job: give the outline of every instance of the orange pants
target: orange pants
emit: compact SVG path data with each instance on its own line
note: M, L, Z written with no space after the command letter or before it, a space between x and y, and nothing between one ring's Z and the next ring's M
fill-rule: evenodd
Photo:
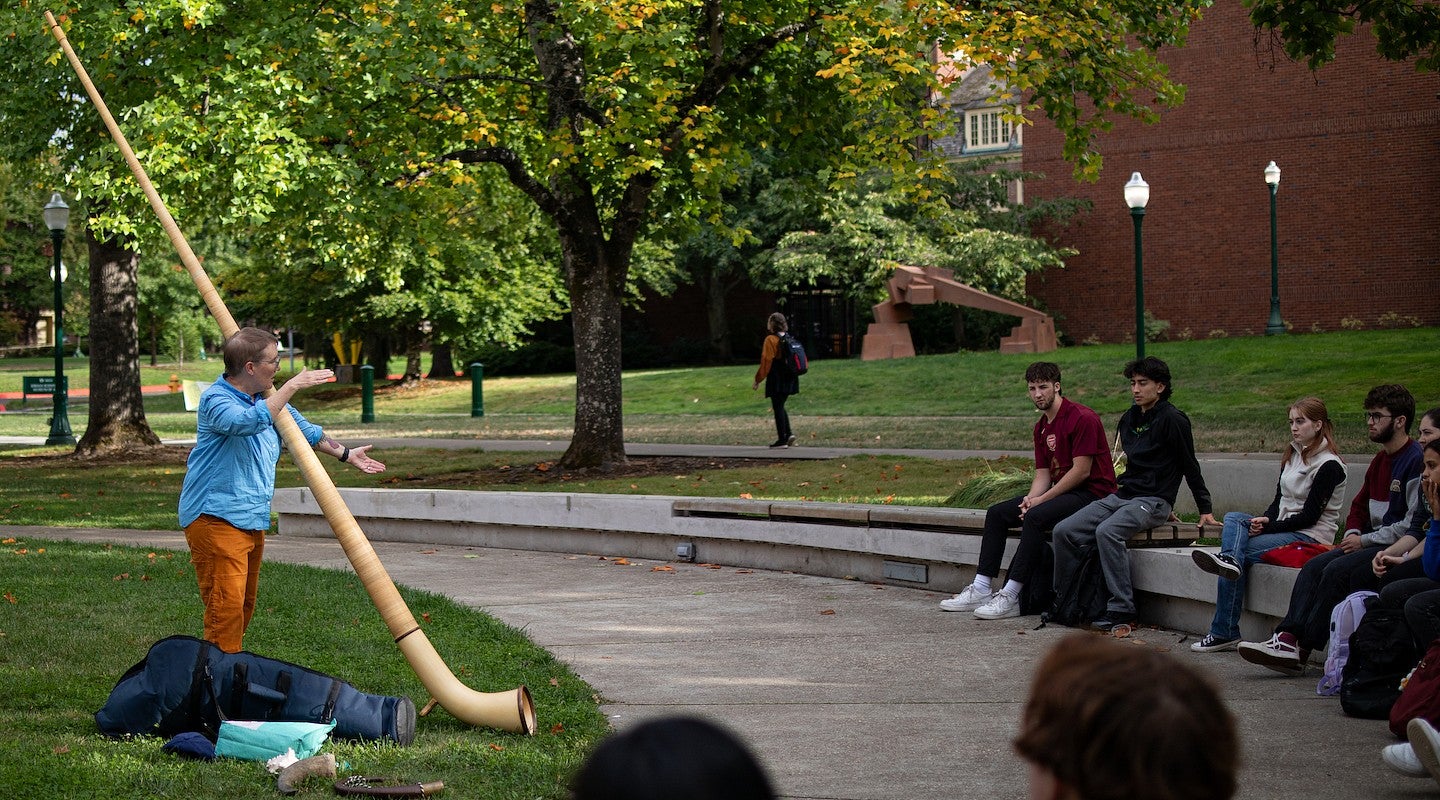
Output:
M184 529L196 572L200 595L205 608L203 622L203 636L226 652L241 651L243 635L253 615L256 603L259 573L264 546L265 532L241 530L216 517L203 514Z

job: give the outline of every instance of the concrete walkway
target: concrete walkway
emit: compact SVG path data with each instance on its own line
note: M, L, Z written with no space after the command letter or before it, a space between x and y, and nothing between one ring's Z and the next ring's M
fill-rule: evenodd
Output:
M784 797L861 800L1025 798L1025 768L1010 748L1033 664L1068 629L1033 630L1036 618L990 622L937 610L938 593L778 572L672 564L673 571L652 571L657 562L622 564L589 556L377 542L376 550L395 582L449 596L517 627L568 664L603 696L603 711L618 728L652 716L679 712L707 715L740 731L762 757ZM1128 645L1161 649L1214 675L1241 727L1246 760L1240 797L1250 800L1312 800L1333 797L1433 797L1438 791L1432 780L1401 777L1381 764L1379 748L1393 741L1384 723L1343 717L1337 700L1314 695L1315 675L1291 680L1244 663L1233 654L1194 655L1182 633L1142 628ZM172 532L29 528L0 526L0 536L61 538L184 550L183 536ZM267 543L267 559L348 570L338 543L275 536ZM542 729L547 709L537 708Z

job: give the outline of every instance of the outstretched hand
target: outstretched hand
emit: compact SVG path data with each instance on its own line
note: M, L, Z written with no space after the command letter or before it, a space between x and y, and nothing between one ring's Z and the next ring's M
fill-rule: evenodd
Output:
M301 371L284 384L295 391L334 381L334 371L327 369L307 369L302 367Z
M363 472L371 474L382 472L386 469L384 464L370 457L368 452L374 445L364 445L351 449L347 463Z

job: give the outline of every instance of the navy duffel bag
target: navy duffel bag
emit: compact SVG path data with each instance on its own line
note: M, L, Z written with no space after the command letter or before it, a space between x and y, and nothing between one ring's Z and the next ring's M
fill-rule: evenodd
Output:
M409 698L366 694L344 681L301 666L247 652L225 653L211 642L177 634L154 643L144 659L129 669L119 680L95 718L101 732L107 735L146 734L169 738L184 732L198 732L215 741L221 719L336 723L332 736L360 740L389 740L405 746L413 742L417 709Z

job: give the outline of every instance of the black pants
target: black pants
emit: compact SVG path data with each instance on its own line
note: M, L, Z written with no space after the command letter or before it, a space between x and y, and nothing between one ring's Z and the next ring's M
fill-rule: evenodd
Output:
M1440 637L1440 584L1424 576L1390 582L1382 588L1380 594L1380 601L1390 607L1402 607L1406 623L1410 630L1416 647L1423 651L1427 649L1432 641Z
M1379 583L1370 566L1375 554L1381 550L1381 546L1369 546L1348 554L1338 548L1314 557L1305 563L1295 581L1286 615L1276 627L1276 631L1294 634L1300 646L1308 650L1322 650L1328 642L1331 610L1354 591L1377 590Z
M782 444L787 442L792 433L788 416L784 407L789 395L777 393L770 396L774 414L777 432L777 442Z
M1028 581L1044 542L1048 540L1053 526L1096 499L1094 495L1082 489L1075 489L1033 507L1021 519L1018 506L1024 495L993 504L987 511L977 569L977 574L993 578L998 576L1009 530L1018 524L1021 529L1021 536L1007 573L1007 579L1023 584Z

